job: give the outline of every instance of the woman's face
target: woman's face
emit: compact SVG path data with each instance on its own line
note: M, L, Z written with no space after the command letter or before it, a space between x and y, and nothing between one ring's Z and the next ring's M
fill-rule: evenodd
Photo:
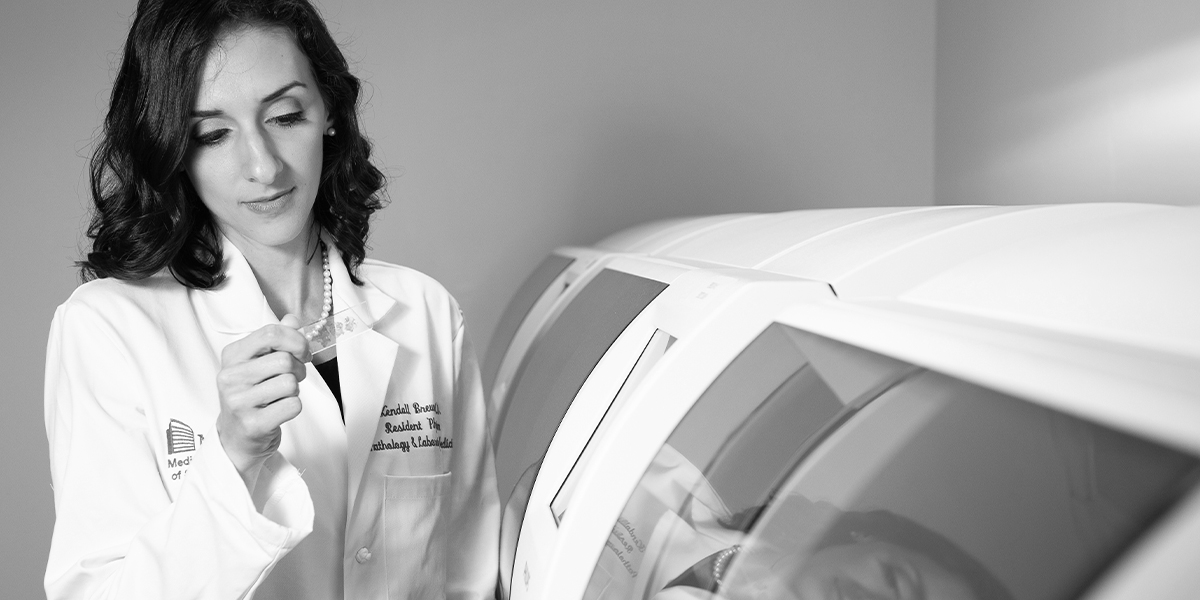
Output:
M256 247L303 247L321 175L323 135L331 121L307 59L288 30L273 28L246 27L223 34L206 58L191 121L192 138L184 168L202 202L212 213L221 231L244 252Z
M963 580L923 554L885 541L872 540L823 548L807 560L791 580L791 591L798 599L847 600L973 600L975 596Z
M735 600L978 600L969 585L960 577L926 555L889 542L869 539L862 541L825 547L804 559L792 553L781 553L761 548L752 548L742 552L732 563L720 597Z

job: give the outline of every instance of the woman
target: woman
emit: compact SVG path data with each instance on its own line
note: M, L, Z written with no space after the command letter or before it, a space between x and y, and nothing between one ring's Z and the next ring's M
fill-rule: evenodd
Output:
M826 502L813 502L796 494L783 500L772 521L753 533L749 531L762 508L751 509L727 521L734 529L748 533L747 546L735 545L709 555L679 575L653 597L657 600L693 598L826 600L844 598L883 600L1013 600L1005 585L977 559L952 540L912 520L888 510L842 512Z
M81 265L86 282L56 312L49 339L45 401L57 517L45 581L49 598L481 598L495 590L498 504L478 372L457 305L440 285L417 272L364 258L369 215L380 206L381 174L372 164L356 118L359 85L316 11L304 0L140 0L91 172L95 214L88 232L93 248ZM326 349L312 348L300 325L329 322L347 308L371 329Z

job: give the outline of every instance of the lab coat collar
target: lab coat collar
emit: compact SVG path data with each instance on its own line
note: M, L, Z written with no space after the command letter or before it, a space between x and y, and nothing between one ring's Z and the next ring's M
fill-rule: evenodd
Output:
M214 288L200 291L201 303L205 305L213 327L222 333L245 335L266 325L280 322L269 305L248 262L238 248L223 234L221 238L226 280ZM369 282L359 286L353 283L335 244L323 233L322 238L329 249L330 270L334 287L334 313L349 307L360 306L362 318L372 325L382 319L395 306L395 300L385 294Z
M279 322L270 307L247 260L237 247L226 236L221 236L225 278L220 285L210 289L199 290L196 296L212 327L220 333L241 336L251 333L265 325Z
M381 291L369 281L364 280L361 286L354 284L349 277L349 273L337 248L327 236L322 236L329 250L330 273L333 280L334 304L334 313L347 308L361 305L361 315L372 327L387 315L396 304L395 300Z

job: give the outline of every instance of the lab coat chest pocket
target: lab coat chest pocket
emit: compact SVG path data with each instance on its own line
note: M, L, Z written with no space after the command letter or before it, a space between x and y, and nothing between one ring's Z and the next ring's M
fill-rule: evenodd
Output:
M385 476L384 525L388 597L392 599L421 600L442 600L445 596L447 548L448 508L451 486L451 473L427 476Z

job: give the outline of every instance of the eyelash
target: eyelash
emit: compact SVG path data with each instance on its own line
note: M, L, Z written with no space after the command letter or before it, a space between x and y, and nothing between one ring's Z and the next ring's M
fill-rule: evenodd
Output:
M291 113L285 114L271 119L270 121L273 121L282 126L287 127L293 126L306 120L303 110Z
M195 135L194 140L200 147L211 147L219 145L224 139L229 130L227 129L220 129L201 135ZM268 123L272 123L285 128L292 127L301 123L307 120L303 111L296 111L298 112L289 113L268 119Z

